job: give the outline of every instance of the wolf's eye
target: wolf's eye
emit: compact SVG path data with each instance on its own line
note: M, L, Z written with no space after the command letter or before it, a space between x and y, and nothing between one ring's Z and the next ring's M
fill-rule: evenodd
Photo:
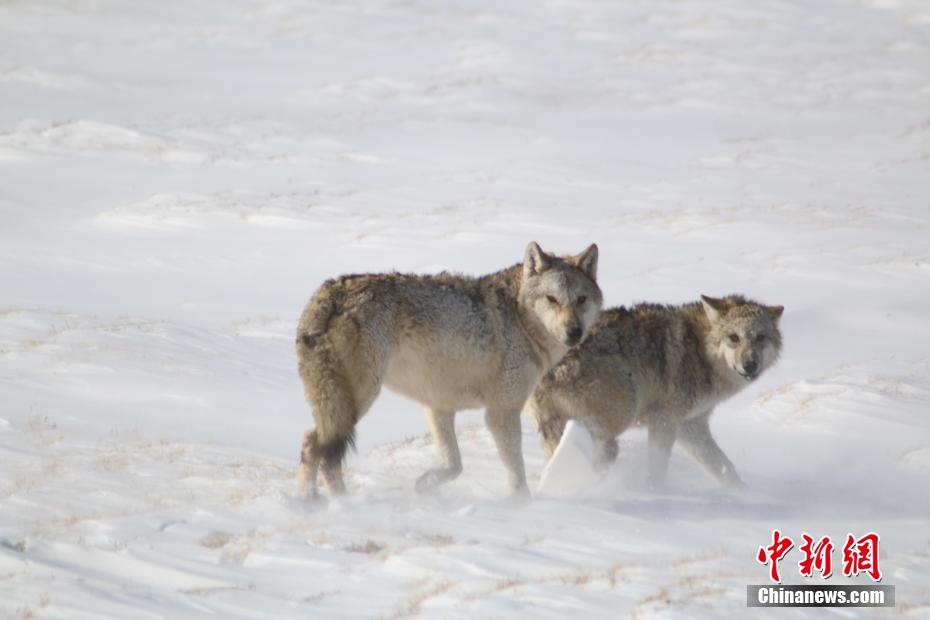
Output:
M764 334L758 334L755 339L757 343L763 343L766 339L766 335Z
M577 300L577 304L580 305L585 303L587 299L586 296L579 296Z
M552 304L558 305L558 302L553 296L549 295L546 296L547 300Z
M740 341L740 337L736 334L731 332L728 336L730 343L735 344L739 343Z

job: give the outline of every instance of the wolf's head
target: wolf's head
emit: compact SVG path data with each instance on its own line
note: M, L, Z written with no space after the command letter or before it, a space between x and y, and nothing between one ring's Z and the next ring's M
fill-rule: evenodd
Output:
M558 257L542 251L538 244L531 242L527 247L523 263L520 304L534 315L551 337L567 347L572 347L583 341L599 314L602 304L602 294L596 282L596 274L598 258L598 247L593 244L576 256Z
M781 335L777 325L784 310L784 306L765 306L736 295L718 299L702 295L701 299L704 311L711 324L707 342L712 353L724 360L728 368L747 381L752 381L777 361L781 348Z

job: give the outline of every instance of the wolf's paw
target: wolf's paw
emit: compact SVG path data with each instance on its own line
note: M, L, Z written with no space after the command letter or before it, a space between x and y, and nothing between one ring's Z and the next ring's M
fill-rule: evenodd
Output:
M447 479L445 470L439 469L433 469L426 472L417 478L414 486L416 493L424 493L432 491Z
M527 486L523 486L514 490L507 497L500 501L500 505L509 508L520 508L529 505L532 500L532 496Z
M305 501L309 506L316 507L323 507L327 505L330 501L328 497L318 492L307 493L304 497Z
M296 494L282 493L280 497L280 502L289 508L298 512L313 513L325 509L329 503L329 499L325 496L318 493L309 493L301 492Z

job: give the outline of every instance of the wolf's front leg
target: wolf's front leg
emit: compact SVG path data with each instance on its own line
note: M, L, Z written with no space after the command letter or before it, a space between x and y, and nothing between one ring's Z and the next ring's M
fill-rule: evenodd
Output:
M455 417L455 412L439 411L427 408L426 413L430 429L443 465L442 467L431 469L420 476L415 483L415 489L418 493L430 490L443 483L457 478L462 473L462 466L461 457L455 433L454 421Z
M746 487L737 473L735 467L716 442L709 429L709 422L710 410L708 412L686 421L682 424L678 434L682 447L710 473L720 482L729 486L737 488Z
M665 419L659 419L649 423L648 428L647 453L647 486L652 490L660 490L665 487L671 450L676 438L676 425L670 421Z
M530 495L526 480L524 463L522 451L521 414L520 408L493 408L489 407L486 412L485 419L493 437L501 459L508 473L509 488L511 489L510 501L522 503L529 500Z

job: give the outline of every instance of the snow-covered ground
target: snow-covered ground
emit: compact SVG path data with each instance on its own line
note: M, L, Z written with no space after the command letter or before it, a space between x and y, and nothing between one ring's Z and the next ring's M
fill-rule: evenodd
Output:
M632 617L927 617L930 612L930 8L924 0L594 1L215 0L195 3L91 0L0 2L0 618ZM725 494L688 458L675 454L666 495L642 491L643 434L624 435L619 462L598 485L580 484L574 497L539 497L523 510L502 507L503 469L477 413L459 415L466 472L434 496L416 496L412 482L435 458L417 405L385 393L359 427L359 450L348 461L351 495L320 510L296 496L294 473L301 434L311 423L291 351L297 315L320 281L340 273L383 270L488 272L518 261L528 240L565 253L599 243L601 284L610 305L642 300L676 302L739 291L787 309L782 324L786 347L779 365L717 411L712 427L752 489L745 495ZM790 536L880 532L883 583L897 586L897 610L745 609L745 586L768 578L755 556L776 527ZM537 483L544 463L530 422L524 440L531 483ZM781 564L786 583L799 583L796 550ZM828 583L870 582L835 575Z

